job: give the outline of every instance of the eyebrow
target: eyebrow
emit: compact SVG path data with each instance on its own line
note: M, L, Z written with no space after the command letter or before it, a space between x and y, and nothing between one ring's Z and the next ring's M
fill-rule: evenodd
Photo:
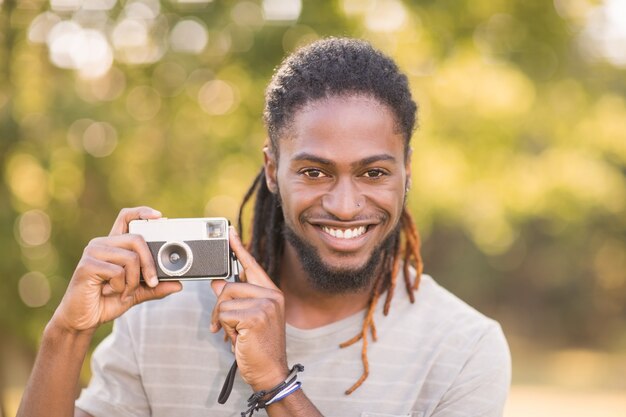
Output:
M306 152L302 152L295 155L292 159L294 161L309 161L317 163L321 165L330 166L335 166L336 164L332 161L328 159ZM373 155L352 163L351 166L356 167L361 166L365 166L376 162L383 161L390 161L395 162L396 158L391 155L387 154L380 154L376 155Z

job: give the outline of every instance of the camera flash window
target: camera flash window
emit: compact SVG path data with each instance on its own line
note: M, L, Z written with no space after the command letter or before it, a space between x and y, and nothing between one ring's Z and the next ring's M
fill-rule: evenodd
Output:
M206 224L207 230L207 234L209 238L223 238L225 234L224 228L224 224L221 222L209 222Z

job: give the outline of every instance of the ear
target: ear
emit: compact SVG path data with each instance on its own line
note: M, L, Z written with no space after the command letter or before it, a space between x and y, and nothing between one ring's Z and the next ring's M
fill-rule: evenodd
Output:
M277 178L276 179L277 172L277 162L274 154L271 150L269 146L265 145L263 149L264 159L264 168L265 174L266 184L269 190L274 194L278 193Z

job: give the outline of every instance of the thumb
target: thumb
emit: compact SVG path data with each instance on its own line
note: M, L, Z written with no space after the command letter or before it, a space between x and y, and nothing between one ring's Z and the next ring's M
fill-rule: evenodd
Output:
M183 289L182 283L178 281L169 281L165 282L161 282L155 287L140 286L135 293L135 299L137 304L150 300L161 299L167 296L180 291Z
M225 280L212 280L211 283L211 287L216 296L219 297L219 296L223 290L227 283Z

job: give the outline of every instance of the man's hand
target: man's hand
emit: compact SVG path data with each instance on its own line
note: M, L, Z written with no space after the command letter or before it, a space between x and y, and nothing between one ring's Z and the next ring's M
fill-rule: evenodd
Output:
M241 263L246 283L228 283L222 280L212 281L212 287L218 298L212 314L211 331L216 332L222 327L233 345L235 355L242 378L256 391L271 388L283 381L289 372L286 355L284 303L283 294L275 285L262 268L243 246L235 230L230 227L230 245Z
M51 324L67 331L78 332L95 330L100 324L113 320L135 305L147 300L162 298L181 289L182 285L178 282L159 282L156 277L156 269L149 248L141 236L128 234L128 223L135 219L155 219L161 217L161 213L148 207L138 207L121 210L108 237L95 238L87 245L70 282L62 301L51 320ZM145 283L140 283L140 271L145 279Z

